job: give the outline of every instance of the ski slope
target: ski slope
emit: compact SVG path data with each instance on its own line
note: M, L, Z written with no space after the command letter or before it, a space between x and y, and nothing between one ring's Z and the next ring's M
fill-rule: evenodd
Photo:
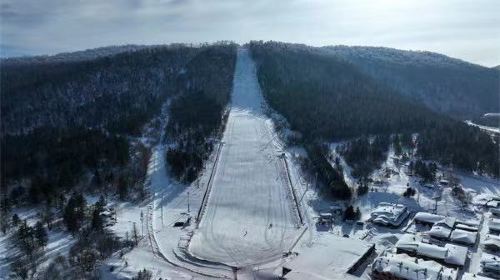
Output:
M282 252L287 251L299 233L297 211L293 203L291 190L288 184L283 160L280 156L282 151L272 129L272 122L263 113L262 106L264 102L257 79L255 66L247 49L239 49L238 53L233 87L231 108L223 137L223 143L213 177L212 183L206 206L199 225L190 242L189 251L195 257L238 267L255 265L281 257Z

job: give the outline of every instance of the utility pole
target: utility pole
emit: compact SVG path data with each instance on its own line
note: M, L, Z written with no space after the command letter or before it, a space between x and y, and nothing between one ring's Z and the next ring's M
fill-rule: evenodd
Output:
M141 226L141 235L143 238L144 234L144 222L143 224L144 219L143 215L143 211L141 210L140 216Z
M164 225L163 220L163 196L162 194L162 199L160 203L162 203L161 208L161 219L162 229Z
M187 202L188 210L187 210L189 214L190 212L190 198L189 200L190 196L190 192L188 190L187 195L187 200L188 204Z

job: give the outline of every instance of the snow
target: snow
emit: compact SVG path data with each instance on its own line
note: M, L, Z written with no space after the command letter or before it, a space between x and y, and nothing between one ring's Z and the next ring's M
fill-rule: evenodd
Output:
M495 218L488 220L488 226L490 230L490 231L499 232L500 232L500 219L493 219Z
M421 237L416 236L411 234L404 234L396 244L396 249L404 251L410 253L415 253L419 256L422 256L432 258L436 260L444 261L445 263L454 265L463 266L467 257L468 248L452 244L447 244L443 247L438 246L433 244L423 243Z
M431 236L440 239L447 239L449 238L452 231L452 229L445 225L434 225L428 233Z
M476 124L469 120L466 120L465 123L471 126L474 126L479 128L484 131L493 133L498 134L500 134L500 128L495 127L487 126Z
M251 265L278 258L289 248L299 233L297 215L283 161L280 157L283 151L273 131L271 120L264 116L262 107L264 102L261 94L256 75L256 69L247 49L240 49L238 53L233 88L231 109L222 141L223 145L221 149L206 207L200 223L191 240L189 252L197 258L223 263L238 267Z
M430 244L423 243L419 243L417 249L417 253L419 256L423 256L428 257L435 259L445 259L447 254L447 250L445 248Z
M446 257L444 261L448 264L456 265L460 266L464 266L467 259L467 255L468 251L467 247L451 244L445 244L445 248L447 249L447 253Z
M372 271L387 273L403 279L414 280L436 280L445 279L452 280L457 278L457 274L455 270L447 268L433 261L426 261L409 256L405 254L389 254L376 259L372 266Z
M481 258L481 266L483 273L492 274L498 276L500 273L500 258L497 256L485 253L484 252Z
M454 242L461 243L468 245L472 245L475 244L478 235L477 232L472 232L464 230L459 229L455 229L451 234L450 240Z
M500 238L499 236L491 235L487 235L485 239L482 243L483 248L490 248L493 250L500 251Z
M478 275L471 273L464 273L462 277L462 280L491 280L492 278L485 277L480 275Z
M490 211L492 214L493 215L499 217L500 217L500 208L491 208Z
M399 226L408 215L407 207L403 205L399 204L394 204L382 202L378 206L378 207L373 210L370 215L374 223L378 223L384 225Z
M352 279L356 277L347 273L352 266L357 263L360 258L374 245L367 242L351 238L346 238L330 234L325 234L315 240L311 246L301 250L297 256L293 256L286 262L282 266L292 270L285 278L290 279ZM281 270L281 265L276 271L279 275Z
M446 217L425 212L417 212L414 218L415 223L416 222L431 224L434 224L440 222L442 222L446 220ZM454 224L450 225L453 226L453 225Z

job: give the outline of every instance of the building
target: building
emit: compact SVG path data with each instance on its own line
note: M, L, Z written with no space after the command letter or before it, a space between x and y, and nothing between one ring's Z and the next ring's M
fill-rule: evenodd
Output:
M493 252L500 252L500 236L492 235L487 235L485 239L481 244L484 249Z
M495 217L500 218L500 208L491 208L490 211L493 217Z
M478 206L484 208L489 208L491 209L496 208L500 208L500 196L496 195L488 194L480 194L476 196L475 196L472 201L475 206Z
M297 248L297 255L293 254L280 266L274 272L275 276L282 277L282 279L306 279L310 280L321 279L358 279L359 277L353 275L355 271L364 269L364 265L368 264L367 260L375 254L375 245L358 239L341 237L336 235L327 234L322 236L318 239L309 247Z
M500 274L500 258L496 256L484 253L483 252L481 259L481 263L480 261L482 272L484 275L491 276L498 279L498 277Z
M427 225L428 226L432 226L437 223L442 223L447 225L448 227L453 228L456 222L456 218L452 217L447 217L426 212L417 212L414 218L414 222L417 224Z
M462 277L462 280L492 280L492 278L490 278L479 275L466 272L465 272Z
M414 235L408 234L404 234L396 244L396 253L405 253L409 255L425 259L430 259L441 263L448 266L457 267L463 267L467 259L468 248L462 246L451 244L446 244L442 247L437 245L422 242L422 239Z
M449 225L443 222L439 222L435 224L434 224L428 232L429 236L430 236L439 240L441 240L445 241L449 239L453 230Z
M491 215L492 216L498 218L500 218L500 208L492 208L490 209Z
M495 234L500 234L500 219L497 219L493 218L495 219L490 219L488 223L489 231L490 233Z
M457 280L457 271L453 269L445 267L435 261L419 259L405 254L393 254L389 253L384 256L379 257L372 263L371 278L375 280L389 280L397 279L420 280Z
M472 246L477 242L478 236L477 230L479 225L473 222L456 221L458 220L453 217L446 217L425 212L420 212L415 215L414 222L418 224L431 227L427 233L431 238L443 241L447 241L463 245Z
M399 227L406 219L410 215L406 206L399 204L395 204L382 202L373 210L372 210L370 219L373 223L385 226L394 227Z
M459 229L454 229L456 230L453 230L449 239L451 241L455 243L471 246L475 244L478 238L478 233L476 232Z

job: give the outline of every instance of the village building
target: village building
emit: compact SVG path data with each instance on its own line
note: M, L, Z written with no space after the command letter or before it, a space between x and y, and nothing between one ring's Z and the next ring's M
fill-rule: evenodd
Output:
M396 204L381 202L371 213L370 221L376 224L392 227L399 227L406 219L410 215L406 206L400 204Z
M374 256L375 252L375 245L358 239L341 237L336 235L328 235L322 235L319 239L314 241L314 246L304 248L298 255L291 254L285 262L274 271L275 276L281 277L281 279L307 279L311 280L320 279L359 279L359 277L354 275L356 271L365 269L368 264L367 260Z
M498 278L498 275L500 275L500 257L498 257L494 255L483 253L481 259L481 269L483 274L488 276L492 276L493 277Z
M457 229L453 230L449 239L451 241L455 243L471 246L475 244L478 238L478 233L476 232L469 231L460 229Z
M437 223L443 223L447 225L448 227L453 228L456 222L456 218L452 217L447 217L426 212L419 212L415 214L414 221L416 224L420 224L430 226L432 226Z
M500 218L500 208L491 208L490 211L493 217L495 217Z
M437 262L430 260L425 260L412 257L406 254L394 254L388 253L384 256L379 257L372 263L371 278L375 280L391 280L396 279L419 280L453 280L457 279L457 271L453 269L445 267Z
M493 252L500 252L500 236L492 235L487 235L485 239L481 244L484 249Z
M495 234L500 234L500 219L497 219L493 218L495 219L490 219L488 223L489 231L490 233Z
M405 253L409 255L425 259L431 259L448 266L457 267L463 267L467 259L468 248L462 246L451 244L446 244L442 247L437 245L422 242L422 239L412 234L404 234L396 244L396 253Z

